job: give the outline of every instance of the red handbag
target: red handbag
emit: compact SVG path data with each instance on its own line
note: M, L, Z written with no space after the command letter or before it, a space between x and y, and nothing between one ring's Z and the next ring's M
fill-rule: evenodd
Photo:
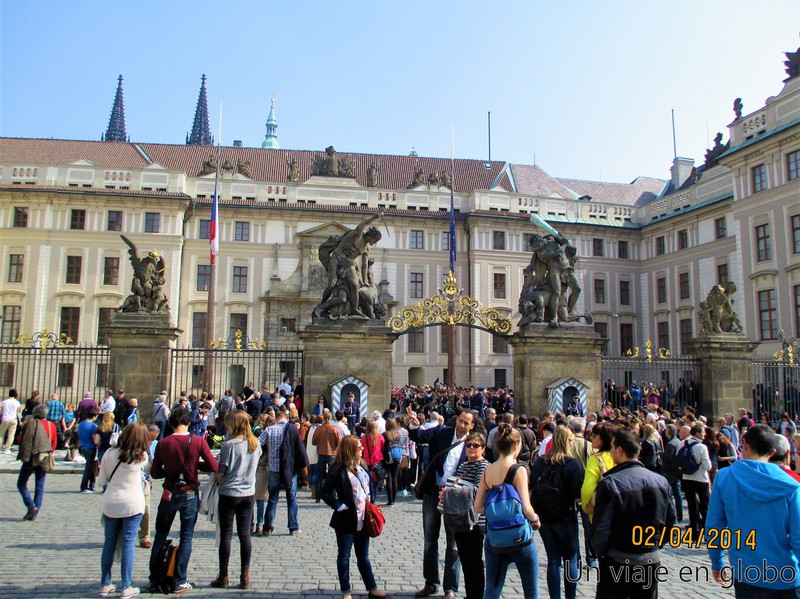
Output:
M379 507L373 503L368 501L365 506L364 523L364 529L371 538L378 537L382 532L385 521L385 517Z

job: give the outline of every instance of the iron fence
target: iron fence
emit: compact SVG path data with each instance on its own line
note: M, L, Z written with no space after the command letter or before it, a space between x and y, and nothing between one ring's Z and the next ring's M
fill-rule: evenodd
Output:
M765 414L774 425L779 421L782 412L787 411L794 422L800 420L800 365L792 361L763 357L757 357L752 361L753 371L753 386L752 411L754 418L761 420Z
M4 397L8 397L8 391L13 388L18 391L20 398L29 397L34 390L38 390L45 402L49 399L49 395L54 392L67 404L80 402L84 392L91 391L95 398L102 397L109 383L109 370L110 348L106 346L57 345L51 346L46 342L33 345L20 345L4 344L0 345L0 393Z
M643 358L629 356L625 357L602 357L603 400L616 408L627 408L636 407L627 392L635 381L640 388L644 385L652 385L666 389L659 401L661 406L668 409L682 409L686 405L698 406L701 402L699 379L699 361L691 356L671 357L650 356Z
M271 389L275 389L284 377L299 378L302 382L304 361L303 350L296 347L265 348L215 348L211 349L197 348L176 348L172 350L172 361L169 396L174 398L181 391L198 395L204 390L205 368L213 368L213 388L208 390L218 397L227 389L241 390L247 383L253 383L257 388L265 384Z

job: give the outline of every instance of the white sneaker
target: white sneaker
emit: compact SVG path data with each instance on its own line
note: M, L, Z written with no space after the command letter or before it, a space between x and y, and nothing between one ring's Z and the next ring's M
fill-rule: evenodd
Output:
M129 587L124 589L120 595L121 599L128 599L132 597L138 596L140 593L140 589L136 587Z
M105 597L107 597L115 592L116 590L115 586L112 584L102 586L98 596Z

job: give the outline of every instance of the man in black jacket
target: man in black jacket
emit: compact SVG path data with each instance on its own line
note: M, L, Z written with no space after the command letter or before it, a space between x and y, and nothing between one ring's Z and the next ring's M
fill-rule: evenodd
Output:
M596 597L614 599L658 597L657 575L660 566L659 545L663 528L667 529L663 538L667 539L676 520L670 485L663 476L647 470L637 459L640 448L639 438L631 429L624 428L612 432L611 454L616 466L607 472L597 487L594 516L593 547L600 559L599 578Z
M459 464L466 460L464 441L475 425L476 415L471 411L464 411L459 415L454 427L441 427L419 430L420 423L410 406L406 412L410 418L409 435L413 442L429 443L429 454L435 461L427 477L417 483L423 490L423 528L424 542L423 567L424 587L415 593L415 597L426 597L436 594L440 583L438 542L442 521L442 517L438 510L439 492L445 486L448 477L453 476ZM453 532L445 528L447 542L446 547L444 578L445 599L453 599L458 589L460 565Z

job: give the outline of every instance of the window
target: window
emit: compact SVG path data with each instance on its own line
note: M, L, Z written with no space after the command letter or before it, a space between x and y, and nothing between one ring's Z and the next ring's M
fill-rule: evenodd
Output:
M122 211L108 211L107 231L122 231L122 227L123 213Z
M683 273L679 273L678 288L679 286L679 299L690 299L690 281L688 271Z
M776 338L778 329L777 306L775 290L771 289L758 292L758 302L759 316L761 340L770 340Z
M507 370L503 368L503 369L498 368L494 370L494 389L502 389L507 387Z
M689 244L688 237L688 230L684 229L678 231L678 248L682 250L687 248Z
M82 209L72 209L71 212L70 225L70 229L75 230L84 230L86 221L86 210Z
M199 348L205 347L206 343L207 316L207 312L193 312L192 319L192 347Z
M657 341L659 349L669 349L669 322L657 322Z
M757 254L757 261L760 262L766 261L771 259L771 250L770 237L769 224L763 224L755 227Z
M109 345L109 338L104 333L103 329L112 323L112 313L114 312L114 308L99 308L98 313L98 320L97 343L100 345Z
M26 228L28 225L28 207L14 207L14 216L13 227L18 228Z
M457 340L458 328L456 327L444 326L439 327L440 335L440 353L448 353L450 345L450 332L453 328L455 339Z
M622 280L619 284L620 305L631 305L630 288L630 281Z
M666 278L662 277L657 279L656 283L657 299L657 303L666 303L667 299L666 284Z
M794 254L800 253L800 215L793 215L790 220L791 224L792 232L792 250Z
M237 331L241 331L243 336L247 336L248 317L247 313L231 313L230 316L229 337L235 338Z
M507 339L503 337L496 335L492 337L492 353L499 354L508 354L508 349L509 345Z
M14 368L15 364L12 362L0 362L0 386L7 387L12 387L14 379Z
M787 155L788 175L788 179L791 180L797 179L800 175L800 150L792 152Z
M296 333L296 318L280 318L280 335L287 335Z
M209 288L210 283L211 269L211 265L198 265L197 268L196 287L196 291L201 292L207 292Z
M106 388L110 387L110 378L109 363L103 364L97 364L96 377L96 382L95 387Z
M763 164L752 168L752 175L753 193L757 193L767 189L767 173L766 166Z
M665 254L665 236L660 236L655 239L656 251L656 255L661 255Z
M245 266L233 266L233 279L232 292L237 293L247 293L247 286L248 268Z
M249 222L235 221L235 241L249 241L250 224Z
M727 237L727 225L725 216L715 220L715 225L716 239L721 239Z
M728 263L717 264L717 282L723 284L727 283L729 281L728 268Z
M596 238L592 240L592 248L593 256L600 257L604 256L604 244L603 239L598 239Z
M66 284L80 284L81 280L82 258L81 256L67 256Z
M609 342L608 335L608 327L607 323L601 322L594 322L594 328L595 332L600 336L603 341L603 345L601 351L602 355L607 355L608 351L608 346Z
M621 259L629 259L629 242L622 240L618 242L618 257Z
M494 293L493 297L496 299L506 299L506 273L493 273L493 287Z
M620 351L621 355L625 355L628 350L633 350L634 343L633 336L633 323L620 323Z
M57 373L57 387L72 387L74 379L74 363L59 363Z
M408 343L407 348L408 353L424 353L424 331L414 331L407 335L408 339Z
M450 236L449 232L443 232L441 236L441 240L442 248L443 251L449 251L450 249Z
M8 282L15 283L19 283L23 281L24 254L10 254L9 259L9 267Z
M419 273L412 272L410 275L410 298L415 299L424 298L423 283L423 273Z
M160 213L146 212L145 215L145 232L150 233L160 233Z
M14 343L20 333L21 319L21 306L4 306L3 309L2 332L0 339L0 343Z
M595 303L600 304L605 304L605 279L595 279L593 284L594 286L594 299Z
M65 335L74 341L78 339L80 320L80 307L61 307L61 314L60 333Z
M118 285L119 267L119 258L115 257L105 257L104 260L103 285Z
M493 250L506 250L506 237L504 231L493 231Z
M682 319L679 321L680 333L681 354L686 356L689 352L689 344L693 336L692 329L692 319Z
M796 332L795 335L796 337L800 337L800 285L795 285L794 288L795 327Z
M199 229L199 239L210 239L210 228L211 220L200 220Z
M424 249L424 238L423 231L419 230L410 230L410 249Z

